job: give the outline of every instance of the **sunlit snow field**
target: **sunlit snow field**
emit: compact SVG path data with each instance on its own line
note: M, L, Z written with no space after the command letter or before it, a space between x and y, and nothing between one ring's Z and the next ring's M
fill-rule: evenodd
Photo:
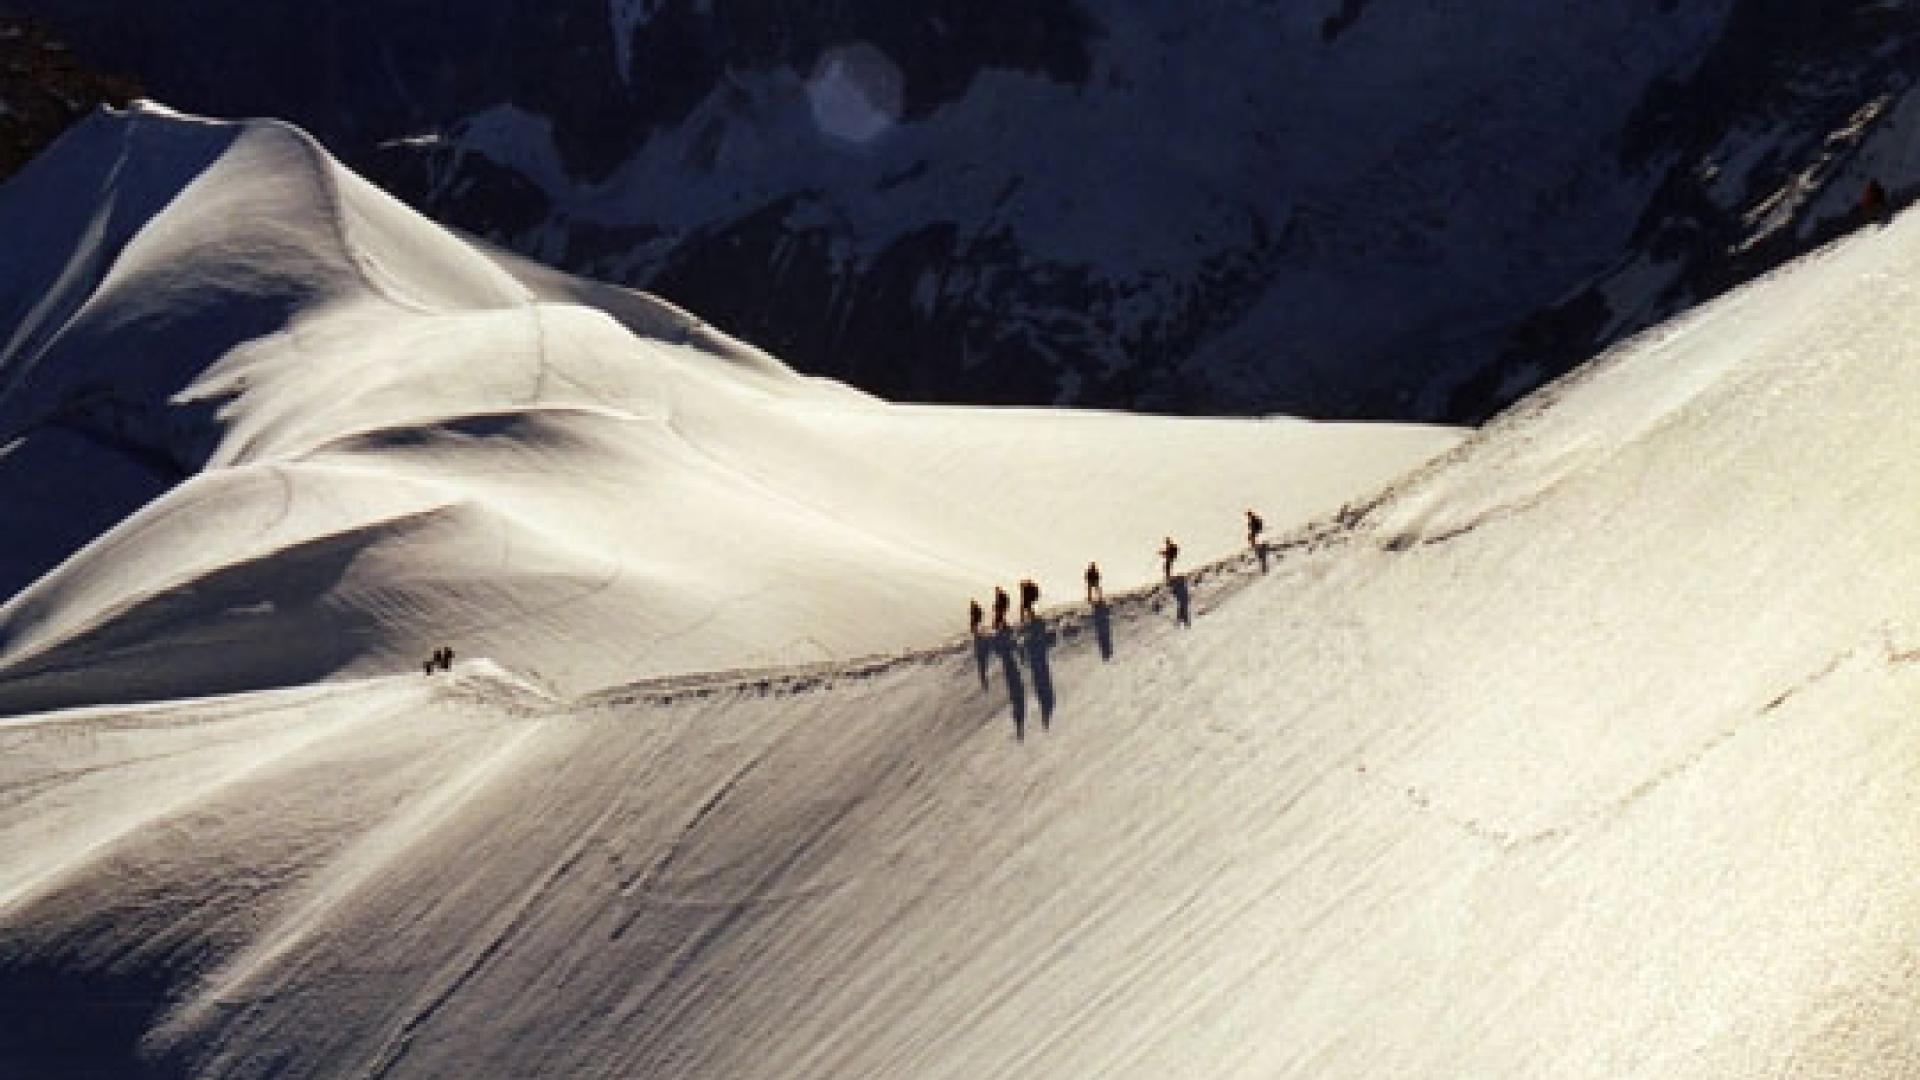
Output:
M214 1076L1907 1076L1920 1060L1920 909L1905 868L1919 841L1920 448L1919 225L1869 230L1606 356L1468 439L1441 429L894 406L805 377L665 304L485 254L400 209L282 125L216 125L151 109L95 118L0 194L12 287L0 297L0 500L64 520L78 504L110 525L66 545L9 537L0 554L23 583L0 626L0 1075ZM1036 576L1045 619L969 641L965 602ZM1108 605L1081 603L1079 571L1092 558L1107 570ZM1266 549L1247 550L1239 514L1255 506L1271 525ZM452 672L423 676L418 661L443 643L459 653ZM1167 583L1152 552L1171 532L1185 554Z

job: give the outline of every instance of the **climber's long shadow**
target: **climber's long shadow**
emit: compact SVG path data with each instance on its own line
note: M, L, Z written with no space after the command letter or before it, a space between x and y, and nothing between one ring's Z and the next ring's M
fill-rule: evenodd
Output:
M1114 654L1114 648L1110 608L1106 602L1101 601L1094 604L1092 612L1092 621L1098 647L1103 661L1110 661Z
M1055 707L1055 694L1050 670L1049 653L1052 642L1051 630L1044 620L1037 620L1027 625L1023 636L1028 665L1034 684L1035 696L1039 704L1043 729L1048 727Z
M1012 629L1002 628L996 632L993 639L994 649L1000 657L1017 739L1024 739L1026 712L1025 680L1021 672Z
M1176 619L1183 626L1191 626L1191 596L1187 576L1178 574L1170 579L1170 589L1176 603Z

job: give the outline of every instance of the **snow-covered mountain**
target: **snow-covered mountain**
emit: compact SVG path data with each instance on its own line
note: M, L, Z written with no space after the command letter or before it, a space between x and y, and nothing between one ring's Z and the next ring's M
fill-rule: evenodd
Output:
M799 365L895 398L1477 420L1604 345L1808 247L1845 220L1870 172L1904 198L1915 186L1912 74L1920 68L1920 6L1905 0L1803 4L1773 0L1643 0L1578 8L1542 4L1105 0L766 3L738 0L339 2L290 8L220 0L137 6L117 0L38 0L94 50L137 72L167 99L209 112L289 115L429 214L569 269L652 289Z
M7 250L36 253L9 285L3 414L11 420L106 372L143 405L79 403L6 447L87 444L67 487L107 478L105 430L192 473L0 609L0 701L164 699L8 717L0 736L0 1074L138 1077L1592 1077L1907 1076L1920 1064L1919 906L1908 869L1920 834L1920 446L1920 217L1867 229L1623 346L1389 487L1278 535L1264 565L1233 534L1237 509L1358 461L1379 476L1453 441L1445 432L900 408L804 379L659 302L488 257L426 226L279 125L216 126L148 111L92 121L0 194ZM972 641L926 615L1018 565L1048 573L1045 620ZM801 626L846 649L909 639L897 655L771 671L696 670L756 660ZM1144 547L1172 518L1198 567L1154 585ZM1088 554L1107 561L1116 587L1104 609L1078 603L1070 576ZM461 652L451 674L393 670L443 640ZM214 698L186 696L263 678L276 664L285 686ZM353 676L298 683L333 649ZM540 685L571 664L594 692Z
M13 254L0 287L0 498L10 526L1 537L0 713L78 703L203 694L409 667L443 641L502 658L567 693L647 675L837 658L903 647L949 634L981 591L1031 575L1050 597L1077 594L1087 560L1105 562L1116 586L1154 574L1153 551L1168 530L1204 551L1232 547L1248 504L1282 525L1326 512L1457 441L1449 429L892 406L836 384L806 378L656 298L567 277L457 240L335 163L307 134L281 123L215 123L148 107L97 114L0 191L0 245Z

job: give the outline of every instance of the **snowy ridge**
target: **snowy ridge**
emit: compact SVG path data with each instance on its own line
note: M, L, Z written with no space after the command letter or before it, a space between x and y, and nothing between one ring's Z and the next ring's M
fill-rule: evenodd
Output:
M120 731L111 744L163 739L175 745L164 757L194 795L185 801L149 798L119 810L121 786L54 780L36 849L63 853L55 865L0 885L0 918L45 928L44 905L90 892L92 880L186 819L250 829L265 822L257 813L234 815L235 802L278 790L271 812L283 825L301 821L301 848L327 864L318 876L245 873L257 883L242 902L271 916L236 953L216 946L186 982L167 976L165 1017L156 1008L150 1045L163 1045L206 1025L221 1026L238 1016L232 1003L258 990L334 934L317 929L361 911L419 856L423 839L461 828L475 810L551 768L555 730L625 730L657 744L657 725L630 725L633 708L659 709L674 729L695 719L684 712L800 697L830 701L858 686L895 694L904 683L974 681L975 659L965 644L882 660L823 665L797 672L727 673L618 688L572 704L559 702L486 661L464 662L445 680L406 676L126 710L85 709L6 723L0 741L30 749L58 730L55 746ZM496 943L461 956L426 984L412 1015L399 1025L349 1009L348 1023L330 1036L337 1070L412 1069L414 1032L437 1020L499 951ZM386 814L306 817L305 800L288 786L339 768L354 776L369 766L404 777ZM646 887L666 889L686 870L676 863L705 860L704 818L730 816L757 763L748 762L712 792L685 832L647 876ZM1172 602L1164 586L1113 599L1113 623L1125 640L1144 636ZM1254 579L1223 564L1188 575L1198 615ZM1093 646L1086 618L1071 614L1049 620L1063 652ZM128 1066L131 1047L104 1044L88 1050L62 1045L67 1061ZM835 783L847 796L897 769L876 758ZM1333 535L1322 527L1274 546L1283 573L1286 552L1324 542ZM26 1047L60 1045L62 1026L56 1022ZM265 722L281 734L274 741L235 737ZM338 805L371 807L357 781L348 781L349 796ZM0 991L18 988L19 972L0 965ZM950 743L964 731L948 716L935 722ZM558 869L577 867L588 847L574 844ZM250 1072L245 1053L210 1068ZM525 906L497 930L508 935L527 917ZM8 759L19 769L36 760L32 753ZM921 754L929 749L923 740L908 741ZM47 798L28 796L45 812ZM475 729L469 719L493 717Z
M143 669L55 624L155 576L152 551L204 543L209 564L243 568L255 534L324 541L349 520L387 529L300 618L367 618L340 673L373 674L378 644L466 605L516 625L458 637L454 671L346 678L234 695L42 713L0 723L0 1071L175 1077L1125 1077L1909 1075L1920 1060L1920 905L1905 871L1919 837L1920 480L1910 419L1920 398L1920 217L1859 233L1614 351L1462 443L1434 437L1387 476L1279 521L1266 564L1240 547L1234 512L1300 435L1322 454L1345 429L907 408L648 344L608 317L542 306L562 380L475 362L532 327L491 311L458 353L522 407L442 424L257 433L254 446L292 446L287 523L274 524L267 461L214 470L175 489L237 489L178 501L180 538L155 543L171 493L0 610L9 642L37 602L49 656L95 656L95 683L131 686ZM730 500L843 522L778 573L802 576L792 591L736 591L766 550L749 542L707 563L581 508L577 487L624 506L649 496L628 472L674 491L646 509L702 550L769 529ZM764 623L841 635L828 663L703 636L724 613L648 637L647 617L683 577ZM954 599L976 586L937 561L1049 569L1047 621L954 645ZM1196 505L1183 564L1241 549L1159 586L1147 550L1178 505ZM672 568L607 611L566 591L642 574L647 559ZM176 617L183 644L247 613L187 594ZM1101 553L1114 597L1103 610L1071 602L1084 553ZM573 683L552 672L617 632L651 652L608 650ZM267 526L194 530L195 514L220 512ZM57 695L31 677L0 680L0 693ZM384 305L384 333L406 335L413 318ZM528 565L507 549L546 529Z
M96 116L6 190L0 226L36 240L13 295L45 297L0 329L0 489L46 521L0 549L13 597L0 607L0 712L260 688L410 669L437 644L495 658L570 693L653 674L846 657L945 636L988 583L1034 575L1051 595L1073 595L1086 559L1105 559L1117 585L1147 576L1161 528L1217 550L1231 545L1240 506L1258 502L1278 526L1324 512L1457 439L1447 430L897 407L789 369L664 302L483 252L438 229L332 162L304 132L276 122L214 123L146 107ZM1203 466L1238 478L1229 491L1182 482Z
M0 789L25 800L0 831L23 856L0 881L0 1001L34 1023L0 1055L187 1076L1496 1076L1904 1075L1913 1066L1916 903L1901 869L1920 834L1920 666L1918 478L1911 467L1920 223L1909 217L1847 241L1617 350L1378 495L1280 537L1263 571L1249 552L1188 574L1190 627L1170 585L1116 593L1101 621L1079 604L999 640L801 669L649 679L570 702L511 685L485 666L193 703L54 715L0 726ZM201 777L192 799L128 801L122 792L177 775ZM123 1020L103 1038L94 1002L112 996ZM271 725L275 743L236 738L246 724Z

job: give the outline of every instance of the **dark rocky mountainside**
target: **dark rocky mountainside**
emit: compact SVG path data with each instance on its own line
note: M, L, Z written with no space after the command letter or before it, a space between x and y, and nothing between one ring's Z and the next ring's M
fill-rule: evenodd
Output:
M75 53L69 44L40 21L0 10L0 180L12 175L75 122L100 104L124 104L140 93L132 80L97 71Z
M1806 4L1788 0L1755 0L1737 6L1715 46L1691 74L1656 85L1629 124L1621 153L1630 164L1659 167L1662 177L1618 263L1563 300L1519 323L1496 359L1457 393L1449 412L1478 420L1512 401L1517 389L1569 368L1619 339L1720 294L1879 216L1911 203L1920 191L1920 18L1913 2ZM1879 213L1862 203L1872 181L1886 189L1889 204Z
M1120 0L875 0L343 1L293 8L229 0L27 0L104 61L137 73L166 102L195 111L283 115L315 131L347 160L438 218L567 268L656 290L797 364L902 399L1478 420L1605 345L1858 223L1857 196L1871 174L1903 202L1920 183L1920 0L1640 0L1568 10L1527 0L1431 3Z

